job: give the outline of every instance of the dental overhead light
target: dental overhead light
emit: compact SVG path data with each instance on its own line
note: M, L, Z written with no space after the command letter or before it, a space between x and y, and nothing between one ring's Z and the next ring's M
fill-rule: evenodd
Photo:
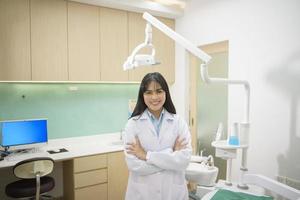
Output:
M139 45L133 50L132 54L128 57L126 61L123 65L123 69L126 70L127 70L142 66L149 66L159 64L161 63L155 61L155 49L152 43L152 28L150 23L148 23L146 24L145 33L145 42ZM151 49L151 54L136 54L143 48Z
M211 58L210 56L201 50L183 37L175 32L167 26L151 15L146 12L143 14L143 18L149 23L146 24L145 33L145 41L134 49L123 65L123 69L126 70L132 69L143 66L151 66L160 63L155 61L155 49L152 43L152 29L151 25L155 26L158 29L164 33L182 46L196 56L206 63L208 63ZM142 48L151 48L151 54L137 54Z

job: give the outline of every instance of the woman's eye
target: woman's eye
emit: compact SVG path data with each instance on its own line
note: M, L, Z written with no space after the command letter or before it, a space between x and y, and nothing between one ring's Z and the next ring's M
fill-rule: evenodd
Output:
M161 89L160 89L155 92L159 93L161 93L165 92Z

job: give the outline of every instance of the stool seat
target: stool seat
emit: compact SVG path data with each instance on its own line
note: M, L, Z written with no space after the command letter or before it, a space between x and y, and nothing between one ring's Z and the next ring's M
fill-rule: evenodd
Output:
M22 199L30 197L32 199L39 200L42 198L50 198L52 197L44 194L44 193L48 192L54 188L55 184L54 179L46 175L50 174L53 170L54 166L54 160L48 157L35 157L31 158L18 162L13 168L13 172L16 177L22 179L9 184L6 187L6 195L10 197Z
M23 180L16 181L7 185L6 188L6 194L11 197L15 198L30 197L35 196L36 192L36 179L21 179ZM55 184L55 182L53 178L48 176L44 176L46 177L41 177L40 182L40 193L42 194L48 192L54 188Z

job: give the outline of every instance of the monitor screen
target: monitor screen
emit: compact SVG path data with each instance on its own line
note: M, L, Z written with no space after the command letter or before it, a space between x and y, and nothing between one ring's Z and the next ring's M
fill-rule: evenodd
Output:
M39 143L45 143L48 141L47 130L47 120L45 119L27 119L29 120L24 120L4 121L0 121L0 142L1 146L6 147L22 145L25 145Z

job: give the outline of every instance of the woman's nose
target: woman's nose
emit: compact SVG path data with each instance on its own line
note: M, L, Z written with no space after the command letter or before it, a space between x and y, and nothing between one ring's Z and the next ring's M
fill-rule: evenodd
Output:
M151 95L152 99L156 99L158 96L159 95L155 92Z

